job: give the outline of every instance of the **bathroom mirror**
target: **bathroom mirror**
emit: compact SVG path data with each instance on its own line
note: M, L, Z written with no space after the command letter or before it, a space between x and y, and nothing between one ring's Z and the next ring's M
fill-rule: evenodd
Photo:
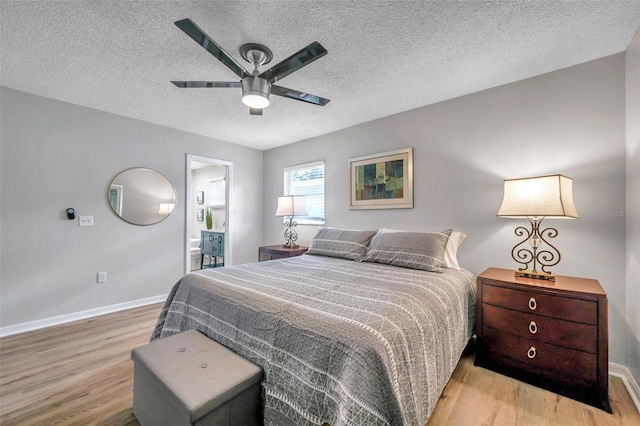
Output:
M111 207L118 216L127 222L137 225L151 225L162 221L170 215L175 205L176 199L176 191L172 184L165 176L154 170L146 168L132 168L124 171L113 179L108 190L108 200Z

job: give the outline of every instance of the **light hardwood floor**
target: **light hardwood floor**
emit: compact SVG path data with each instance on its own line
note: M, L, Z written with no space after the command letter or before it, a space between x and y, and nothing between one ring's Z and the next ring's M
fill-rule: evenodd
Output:
M640 415L620 378L609 376L609 396L613 414L607 412L485 369L473 365L474 349L471 343L467 348L441 396L426 426L452 425L461 426L490 426L494 425L541 426L602 426L617 425L640 426Z
M138 425L131 411L133 366L130 356L132 348L147 343L161 307L160 303L68 324L7 337L0 339L0 423L4 426L17 425ZM483 369L473 366L473 346L469 345L426 426L560 425L564 426L577 425L640 425L640 417L620 379L610 377L610 399L614 415Z

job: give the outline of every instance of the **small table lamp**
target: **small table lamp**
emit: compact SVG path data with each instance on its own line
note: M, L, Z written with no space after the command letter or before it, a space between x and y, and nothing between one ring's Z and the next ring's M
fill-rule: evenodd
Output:
M175 203L160 203L158 214L168 216L172 211L175 205Z
M299 238L294 228L298 224L293 220L295 216L306 216L308 213L306 208L305 197L303 196L283 196L278 198L278 204L275 216L288 217L290 218L285 224L287 228L284 233L285 241L284 248L297 248L300 246L294 243Z
M572 189L572 179L556 173L556 175L504 180L504 198L496 216L514 218L528 218L531 224L531 231L522 226L515 228L515 235L526 237L512 248L512 256L515 261L523 266L514 275L555 281L555 276L549 271L544 269L558 264L561 257L559 251L544 238L555 238L559 232L554 228L546 228L540 231L540 224L544 218L579 218L573 202ZM517 248L528 240L532 250L525 247ZM539 250L542 242L546 243L551 248ZM528 264L533 262L533 268L528 271ZM536 270L539 264L542 271Z

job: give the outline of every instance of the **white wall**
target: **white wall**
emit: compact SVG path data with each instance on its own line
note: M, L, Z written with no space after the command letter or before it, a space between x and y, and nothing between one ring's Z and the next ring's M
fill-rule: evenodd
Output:
M600 280L609 297L610 361L626 364L628 329L626 324L625 249L625 217L606 216L606 210L625 210L625 55L618 54L573 67L384 118L264 152L264 244L275 244L281 241L282 221L275 217L276 197L282 194L282 169L286 166L325 159L326 193L326 225L359 229L386 227L410 229L443 229L451 227L469 234L459 253L461 264L476 274L491 266L515 269L510 253L518 238L512 233L523 221L495 217L501 201L503 179L554 173L562 173L574 179L574 198L580 220L548 220L544 224L556 227L560 233L554 241L562 254L562 262L552 270L558 274L591 277ZM414 147L414 208L398 210L349 210L349 158L397 149ZM300 244L309 245L316 227L298 226Z
M233 162L234 172L234 230L233 259L236 264L257 260L257 247L262 243L262 152L252 149L124 117L28 94L3 87L1 91L1 254L1 306L0 323L3 327L165 294L183 274L185 254L185 199L186 153L195 154ZM152 168L164 174L177 189L177 203L173 213L165 220L153 226L137 226L126 223L111 211L106 194L110 181L123 170L137 166ZM74 206L77 215L93 215L94 227L78 227L78 221L68 221L64 210ZM100 271L108 272L108 283L97 284L95 274Z
M627 365L635 379L636 383L640 383L640 225L640 27L626 52L626 94L627 106L626 127L627 131L626 196L626 232L627 236L626 283L626 309L627 321L630 332L629 353L629 361Z

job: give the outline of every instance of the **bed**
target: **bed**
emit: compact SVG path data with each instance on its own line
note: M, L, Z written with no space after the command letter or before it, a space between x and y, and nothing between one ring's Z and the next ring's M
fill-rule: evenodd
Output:
M469 271L443 268L434 272L355 258L333 257L322 249L320 241L314 238L311 253L297 257L200 271L186 275L173 288L162 310L151 340L164 338L188 329L195 329L263 368L263 397L265 425L320 425L326 422L332 426L351 425L409 425L424 426L472 334L475 320L475 278ZM364 251L371 250L367 242Z

